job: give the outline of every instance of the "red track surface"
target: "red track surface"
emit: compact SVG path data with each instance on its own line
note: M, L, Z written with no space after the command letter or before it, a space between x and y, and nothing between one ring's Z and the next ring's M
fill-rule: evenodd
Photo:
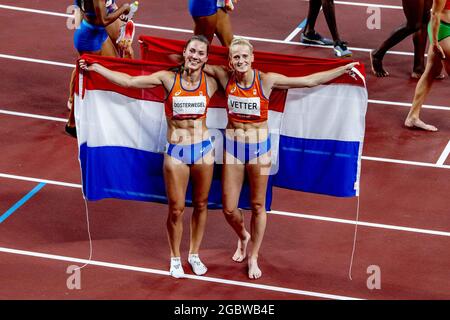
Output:
M449 299L450 236L359 226L352 281L347 278L355 225L270 214L261 254L261 265L264 275L258 282L247 280L245 264L236 264L229 259L236 245L235 237L219 211L211 211L201 255L209 267L208 277L366 299ZM82 290L69 290L66 286L68 262L0 252L0 299L279 299L315 299L310 296L187 279L175 280L167 276L90 265L82 270ZM450 169L363 160L359 220L374 223L450 232L449 195ZM84 202L79 188L48 184L0 225L0 247L87 259L89 253ZM114 200L89 203L90 220L94 251L93 260L167 271L169 254L165 231L166 207L162 205ZM0 173L80 184L80 177L76 142L63 133L63 122L0 114ZM450 139L449 110L423 109L423 118L438 126L441 131L432 134L403 128L402 123L409 108L390 105L369 104L364 156L435 163ZM67 116L66 103L70 68L0 58L0 68L3 78L0 94L0 109L63 118ZM72 42L72 31L65 29L65 18L0 8L0 43L7 44L0 49L1 54L74 64L76 57ZM289 0L274 1L260 0L255 8L251 1L240 1L231 17L235 34L255 37L284 40L306 15L308 2ZM401 10L382 9L382 29L373 31L366 29L366 7L336 5L340 34L354 48L375 48L404 19ZM274 194L273 210L354 220L358 201L276 189ZM392 76L385 79L376 79L367 72L369 99L411 103L416 82L407 79L412 67L412 57L389 54L385 63ZM137 23L185 29L192 29L192 22L187 10L187 1L141 1ZM38 184L38 183L0 177L0 216ZM331 58L331 50L327 49L253 41L257 50ZM64 13L67 8L63 1L26 1L0 0L0 4ZM427 104L449 107L449 79L435 83ZM369 265L378 265L381 269L381 290L369 290L366 285ZM186 40L187 33L139 28L136 34L148 34ZM407 39L393 50L412 52L411 40ZM368 65L368 52L354 51L354 58ZM399 0L370 0L371 3L399 5ZM321 14L317 29L324 34L328 33ZM187 232L182 253L187 256ZM188 209L186 220L191 217Z

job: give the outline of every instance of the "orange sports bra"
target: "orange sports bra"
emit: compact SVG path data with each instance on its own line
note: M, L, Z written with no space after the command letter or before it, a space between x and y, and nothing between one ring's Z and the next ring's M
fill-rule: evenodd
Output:
M207 82L205 73L202 70L200 81L198 87L192 90L184 89L181 80L181 72L176 73L173 86L165 102L165 113L167 118L178 120L185 119L197 119L206 117L207 108L210 98L207 91Z
M231 75L225 91L226 92L228 117L233 121L246 123L253 122L260 122L268 120L268 114L269 100L263 94L260 76L260 72L258 70L254 70L254 78L251 86L247 88L240 87L237 82L234 74Z

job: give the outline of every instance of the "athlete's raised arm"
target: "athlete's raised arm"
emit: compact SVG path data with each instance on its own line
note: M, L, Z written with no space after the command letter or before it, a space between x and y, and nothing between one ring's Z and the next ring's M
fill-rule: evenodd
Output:
M80 68L84 71L96 72L98 73L113 83L122 87L129 88L151 88L155 87L159 85L163 85L165 81L170 81L170 79L173 79L173 72L167 71L159 71L154 73L150 75L136 76L131 76L125 73L113 71L97 63L95 63L88 65L84 59L80 59L79 64Z

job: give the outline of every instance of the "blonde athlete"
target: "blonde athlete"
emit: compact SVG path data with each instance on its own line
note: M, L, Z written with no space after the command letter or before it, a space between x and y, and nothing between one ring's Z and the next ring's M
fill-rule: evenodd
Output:
M276 73L267 73L251 68L254 61L253 48L250 42L244 39L235 38L230 44L229 53L229 64L232 70L231 72L220 66L207 65L204 70L215 77L225 89L227 100L228 122L225 137L224 161L222 179L223 199L223 212L227 221L239 237L237 248L232 258L235 262L241 262L247 257L247 246L250 240L252 244L248 260L248 277L253 280L262 277L262 272L258 265L258 256L266 226L266 193L271 162L271 147L267 121L269 98L273 89L284 89L316 86L325 83L350 71L357 63L351 63L341 67L303 77L289 77ZM249 233L245 227L243 216L238 207L238 202L244 178L246 172L248 177L250 186L251 222Z

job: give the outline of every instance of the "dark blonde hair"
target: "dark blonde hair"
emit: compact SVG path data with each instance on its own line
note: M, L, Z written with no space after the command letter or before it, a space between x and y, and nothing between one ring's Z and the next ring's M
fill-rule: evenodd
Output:
M207 45L206 55L207 54L208 56L210 44L208 40L205 36L201 35L195 35L186 41L186 42L184 46L183 51L185 51L190 43L193 41L198 41L203 43ZM173 68L170 68L169 70L177 72L181 71L182 73L184 69L185 60L183 55L181 63L177 66Z
M186 42L183 50L185 50L192 41L198 41L203 43L206 44L207 48L207 50L206 52L208 56L210 44L208 40L205 36L201 35L194 35Z
M250 41L244 38L236 37L235 37L230 44L229 48L230 48L229 52L230 52L231 55L231 49L234 46L240 45L244 45L248 47L249 48L251 53L253 54L253 46L250 42Z

